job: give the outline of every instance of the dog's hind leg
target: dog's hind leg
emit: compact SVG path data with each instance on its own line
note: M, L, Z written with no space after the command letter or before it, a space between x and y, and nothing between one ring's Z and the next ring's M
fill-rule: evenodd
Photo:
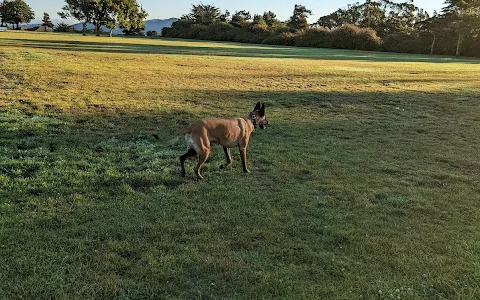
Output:
M230 148L224 147L223 147L226 158L226 163L225 165L221 165L220 168L221 169L227 168L227 167L231 165L232 161L230 152Z
M181 174L184 178L186 174L184 164L186 159L187 159L196 155L197 154L195 150L193 148L189 148L189 149L184 155L180 156L181 170Z
M198 162L196 169L196 174L198 179L203 179L202 175L201 175L200 171L203 165L206 161L210 153L210 141L205 131L205 135L199 136L193 139L193 143L194 147L199 155Z
M204 151L199 153L199 157L197 166L196 170L196 174L198 179L203 179L203 178L200 172L201 168L206 161L210 153L210 149L204 149Z

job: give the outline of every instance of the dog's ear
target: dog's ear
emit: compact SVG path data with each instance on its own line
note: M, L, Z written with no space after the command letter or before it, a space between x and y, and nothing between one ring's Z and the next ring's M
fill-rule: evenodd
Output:
M261 117L264 117L265 115L265 104L263 104L260 109L259 112Z
M259 111L261 107L261 106L260 102L258 102L255 107L253 111Z

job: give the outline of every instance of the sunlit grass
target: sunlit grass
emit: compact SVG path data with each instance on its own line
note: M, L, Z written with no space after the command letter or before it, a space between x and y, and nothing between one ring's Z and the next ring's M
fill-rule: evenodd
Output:
M78 35L9 32L0 35L0 298L113 298L128 299L158 298L309 299L476 299L480 298L480 217L479 213L480 173L479 61L444 57L321 49L310 49L161 39L85 37ZM196 182L191 161L186 179L180 178L178 157L185 149L181 130L195 119L212 116L237 117L248 113L257 101L266 102L270 129L253 133L247 156L252 173L244 176L237 151L232 151L234 163L230 170L218 170L224 159L222 150L216 147L203 172L205 182Z

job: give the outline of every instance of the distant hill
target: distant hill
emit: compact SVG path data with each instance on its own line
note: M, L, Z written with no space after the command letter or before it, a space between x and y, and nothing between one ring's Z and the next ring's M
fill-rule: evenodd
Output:
M167 27L171 27L173 22L177 21L179 19L173 18L169 18L171 19L167 19L163 20L159 19L146 20L145 23L146 26L145 33L148 31L157 31L160 36L162 28ZM72 25L75 31L82 31L83 27L81 23L79 23ZM118 35L119 35L123 34L122 29L118 28L113 31L113 34ZM92 24L87 24L87 29L90 30L94 30L94 25ZM103 27L100 29L104 32L109 32L109 28Z
M175 18L171 18L169 19L164 19L166 20L158 19L154 19L145 21L146 28L145 32L150 31L157 31L158 34L161 35L161 32L162 28L166 27L170 27L173 25L171 24L175 22L179 19Z

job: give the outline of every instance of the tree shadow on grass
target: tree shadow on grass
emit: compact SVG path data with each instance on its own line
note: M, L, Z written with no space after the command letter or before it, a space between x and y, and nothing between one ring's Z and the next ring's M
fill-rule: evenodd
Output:
M198 116L183 110L176 110L168 113L132 112L125 111L116 113L99 108L80 115L73 113L60 113L51 106L41 111L37 111L30 106L23 104L14 109L0 111L0 141L4 150L0 154L0 177L11 183L0 190L0 198L9 199L27 199L33 197L50 197L62 195L83 194L101 197L124 194L130 191L145 192L154 188L175 189L186 182L178 175L179 171L178 157L185 148L182 129Z
M1 39L6 47L22 47L34 49L44 49L64 51L71 51L131 54L163 54L186 55L217 56L249 57L254 58L284 58L318 60L350 60L380 62L418 62L441 63L458 63L479 64L480 60L464 58L458 59L453 57L403 54L393 53L329 49L292 47L250 44L220 43L219 42L188 40L178 40L184 43L192 43L192 45L179 46L174 44L177 40L172 39L161 39L165 44L157 44L153 43L145 44L121 43L114 41L110 43L100 42L51 40L17 39L9 38L11 39ZM193 45L199 42L206 43L209 46L203 46ZM225 47L227 45L235 47Z

